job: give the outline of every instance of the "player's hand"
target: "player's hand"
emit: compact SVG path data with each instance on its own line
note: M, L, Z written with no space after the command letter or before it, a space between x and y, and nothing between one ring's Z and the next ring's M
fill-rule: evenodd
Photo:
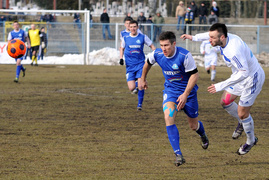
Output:
M145 81L141 81L140 88L141 89L146 89L144 90L148 89L148 85L146 79Z
M185 105L187 101L187 99L188 95L187 97L184 93L178 97L177 102L178 102L177 109L179 111L184 108Z
M192 35L184 34L183 34L180 38L184 40L186 40L187 39L192 40Z
M216 89L214 84L210 84L212 85L207 88L208 92L212 94L216 93Z
M119 63L120 65L124 65L124 60L122 59L120 59Z

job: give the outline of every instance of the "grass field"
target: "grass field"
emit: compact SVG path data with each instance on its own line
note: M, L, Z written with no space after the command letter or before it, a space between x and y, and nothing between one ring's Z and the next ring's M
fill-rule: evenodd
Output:
M162 109L162 92L164 80L160 68L156 66L152 68L148 76L149 88L145 94L143 111L136 112L137 96L129 93L125 79L125 68L117 66L55 66L43 65L36 67L26 66L27 72L26 77L20 79L18 84L14 83L16 65L0 65L0 164L0 179L101 179L201 179L269 179L269 142L268 138L269 120L268 103L269 83L266 79L263 89L252 109L252 114L255 124L255 132L260 141L245 157L235 154L240 145L245 143L246 138L244 133L237 141L230 138L238 122L228 115L219 104L221 93L213 95L207 93L206 88L211 84L209 75L205 73L204 68L199 68L200 75L198 96L199 104L199 119L203 121L210 141L210 147L206 150L201 149L199 136L189 128L185 114L181 111L177 117L176 125L178 126L181 138L181 149L186 160L186 164L176 168L173 163L175 158L167 136ZM225 67L217 67L217 82L224 80L230 76L230 69ZM265 69L267 79L269 75L269 67Z

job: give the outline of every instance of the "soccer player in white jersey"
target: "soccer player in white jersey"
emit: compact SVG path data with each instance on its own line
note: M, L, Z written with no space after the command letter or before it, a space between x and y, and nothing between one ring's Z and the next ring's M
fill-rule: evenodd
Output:
M147 89L148 87L146 77L152 65L157 62L161 68L165 79L163 94L163 109L167 132L168 138L176 156L175 166L179 166L186 162L180 149L179 138L180 140L179 132L175 124L175 120L177 113L181 110L185 112L190 128L195 131L200 135L202 142L202 148L207 149L209 145L209 142L204 129L203 123L200 121L198 121L198 110L197 91L198 87L196 83L199 77L197 68L194 60L190 52L185 49L181 47L176 47L176 35L172 32L168 31L166 32L162 32L159 37L160 45L161 48L156 49L156 50L148 55L148 59L143 68L143 72L141 78L141 88Z
M232 75L226 80L212 85L208 87L208 93L215 93L224 90L224 92L221 98L221 104L225 110L239 121L238 125L232 136L234 140L236 139L241 135L243 131L245 131L247 139L246 143L239 148L237 152L239 155L243 155L249 152L253 146L257 143L258 139L254 134L254 122L250 114L250 110L256 98L262 89L264 82L265 78L265 74L262 68L259 64L256 58L251 51L244 41L238 36L233 34L227 33L227 28L225 24L217 23L212 25L207 33L203 33L193 36L184 34L180 37L183 39L189 39L193 41L200 41L204 40L209 39L212 46L220 46L221 54L228 67L231 67L232 71ZM240 97L238 106L234 101L239 95Z
M218 56L217 53L220 52L219 47L213 47L209 41L207 40L205 41L203 41L200 46L200 53L204 55L204 65L206 70L209 75L210 73L210 67L211 69L211 81L215 81L216 71L217 60Z
M141 79L142 69L145 62L145 56L143 51L145 43L148 46L153 50L155 50L156 49L152 42L146 35L139 33L138 32L138 25L137 21L133 20L130 23L130 31L131 31L129 36L124 36L122 40L120 51L120 61L123 61L123 54L125 58L126 70L126 75L127 83L128 87L131 92L139 86L141 82ZM144 95L144 89L138 88L138 101L137 110L142 110L142 106Z

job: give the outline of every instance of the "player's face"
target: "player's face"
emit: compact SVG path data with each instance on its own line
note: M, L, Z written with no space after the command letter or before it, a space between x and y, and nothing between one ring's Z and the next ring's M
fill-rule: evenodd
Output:
M216 30L214 31L209 31L210 40L209 38L209 40L211 44L214 48L214 46L219 46L223 47L224 44L223 41L225 38L226 37L222 34L221 36L220 33Z
M164 56L168 57L172 57L174 55L176 42L174 42L171 44L169 40L160 40L160 46L163 52Z
M130 29L129 25L130 27L130 21L125 21L125 25L124 23L125 28L129 31Z
M35 25L33 23L31 26L32 31L33 30L35 30Z
M130 30L132 35L136 35L137 33L138 25L137 27L136 23L132 23L134 24L130 24Z
M14 23L13 26L13 27L16 31L19 30L19 24L18 23Z

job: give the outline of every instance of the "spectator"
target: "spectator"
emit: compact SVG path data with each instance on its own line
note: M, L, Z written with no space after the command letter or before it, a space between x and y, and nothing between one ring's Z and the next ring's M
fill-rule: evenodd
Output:
M211 11L211 13L208 17L208 24L212 24L210 25L217 23L218 21L218 17L215 15L214 11Z
M6 20L5 16L2 15L0 19L0 26L3 27L3 25Z
M217 17L219 17L219 7L217 6L217 2L213 1L212 4L212 6L210 10L214 12Z
M93 20L91 12L90 15L90 28L92 28L93 24L92 26Z
M156 16L154 18L154 25L155 23L154 32L154 36L153 40L155 43L156 39L157 34L159 38L159 36L162 31L162 24L166 23L165 22L164 18L162 17L160 12L157 12Z
M106 28L108 32L108 39L112 39L111 32L110 34L110 29L109 25L110 21L109 16L108 16L106 8L104 8L103 13L101 15L100 20L102 24L103 22L102 30L103 38L105 41L106 37L105 30Z
M193 13L193 17L192 24L196 23L195 22L195 17L199 16L198 15L198 8L196 4L195 5L195 1L191 1L191 3L189 7ZM193 30L196 28L192 27L192 31Z
M205 2L202 2L198 10L199 20L199 24L207 24L207 20L206 18L208 14L208 12L207 8L204 3ZM203 27L204 32L206 29L206 27ZM200 30L200 25L199 27L199 32Z
M143 12L140 12L140 16L139 14L137 21L139 25L139 29L144 33L144 26L141 25L146 22L146 17L145 17Z
M180 1L179 4L176 9L176 13L175 16L178 20L177 31L179 31L180 23L182 21L181 28L182 32L184 29L184 25L183 27L184 23L185 20L184 19L186 12L186 7L184 5L183 1Z
M152 25L148 25L147 28L147 32L149 39L152 39L151 35L152 33L153 26ZM149 17L147 21L145 22L148 24L153 24L152 17L150 14Z
M46 53L47 43L47 34L45 33L45 29L43 26L40 30L42 35L40 39L41 41L41 45L39 51L39 58L37 59L41 58L42 61L43 59L45 51Z
M194 14L189 7L188 9L187 7L187 11L185 15L185 24L192 24L193 18L194 20ZM189 34L191 34L191 32L192 28L190 26L189 30ZM186 32L186 25L184 29L184 35Z
M127 13L125 18L124 19L124 23L127 18L133 20L132 16L131 18L131 13L129 13L131 12Z
M78 25L76 26L80 29L81 28L80 23L81 23L80 18L80 17L79 13L75 13L74 16L74 22ZM74 27L75 29L75 24Z

